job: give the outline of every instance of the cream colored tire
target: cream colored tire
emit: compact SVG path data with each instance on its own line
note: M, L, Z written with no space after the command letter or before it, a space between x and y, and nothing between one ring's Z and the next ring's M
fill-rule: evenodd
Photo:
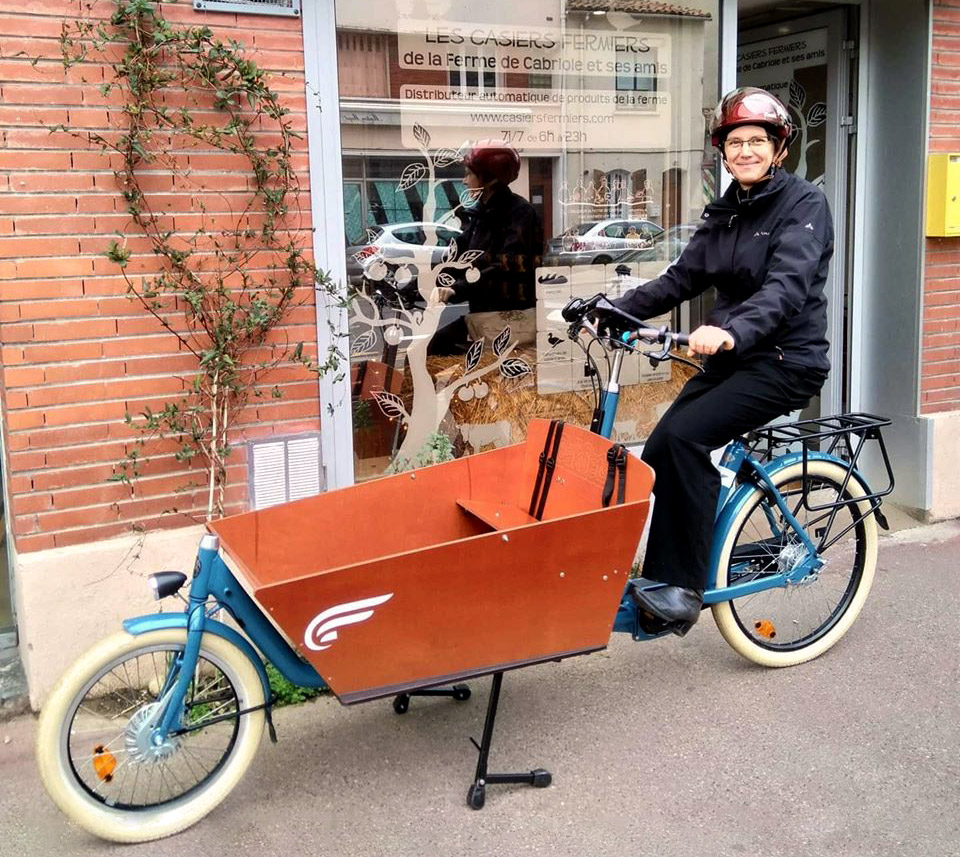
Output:
M204 817L226 797L242 777L258 749L265 719L263 709L215 723L189 735L172 752L171 765L188 740L209 740L210 735L226 745L214 769L205 774L203 754L183 758L184 769L200 776L198 782L182 795L151 806L148 793L142 806L118 799L121 807L107 805L107 794L98 799L90 789L105 787L100 769L95 777L88 772L95 766L82 764L77 749L71 747L71 725L83 702L83 724L76 727L76 732L99 730L116 735L111 744L96 749L98 755L106 750L118 762L109 782L119 783L121 770L129 781L124 765L132 768L138 764L125 748L123 727L134 719L125 714L112 717L107 703L97 701L113 698L102 690L117 686L116 699L131 692L122 683L129 666L159 662L171 652L184 648L186 630L169 628L135 636L122 632L104 639L76 661L59 681L44 704L39 722L36 751L41 778L51 798L70 819L88 831L106 840L127 843L151 841L182 831ZM206 717L212 720L223 708L223 698L229 697L229 711L246 709L264 704L263 687L257 670L237 647L221 637L206 633L200 648L206 674L198 670L197 687L204 680L217 685L206 708L197 707L198 722ZM131 794L135 796L141 774L148 778L158 765L149 761L139 763ZM156 681L139 679L129 682L147 688L146 694L156 693ZM99 705L106 713L87 713Z
M711 608L721 634L734 650L749 660L768 667L792 666L814 659L826 651L845 635L859 614L870 590L875 573L878 545L877 519L870 511L870 501L862 499L867 492L856 476L851 475L833 531L837 532L860 515L867 516L849 532L842 545L827 549L824 554L825 565L821 575L800 587L780 587L760 594L717 604ZM792 642L776 641L776 627L786 630L792 609L787 600L796 596L795 608L800 608L805 586L812 590L834 573L842 586L849 554L851 558L849 580L836 605L820 627ZM746 531L765 518L761 515L764 493L758 488L749 496L732 522L718 562L717 588L726 587L731 558L738 543L743 544L751 538L761 540L766 534L758 528L750 535ZM807 474L815 479L826 496L815 500L813 504L827 499L831 492L838 497L846 474L846 469L829 461L809 460ZM782 494L792 485L798 486L803 470L801 462L777 473L773 480ZM822 513L810 513L803 510L797 513L802 524L804 516L814 517L813 530L828 525ZM774 614L779 610L784 620L778 623L770 622L763 613ZM769 606L753 606L765 599ZM773 630L774 638L766 638ZM816 544L816 534L810 536ZM763 630L754 633L753 627Z

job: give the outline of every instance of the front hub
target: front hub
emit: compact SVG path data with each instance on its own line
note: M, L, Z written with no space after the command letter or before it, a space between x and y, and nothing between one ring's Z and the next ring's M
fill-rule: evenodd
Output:
M180 745L179 738L169 735L164 736L153 728L160 715L160 703L154 702L139 709L131 718L124 732L124 744L129 759L136 763L160 762L169 758L176 753Z

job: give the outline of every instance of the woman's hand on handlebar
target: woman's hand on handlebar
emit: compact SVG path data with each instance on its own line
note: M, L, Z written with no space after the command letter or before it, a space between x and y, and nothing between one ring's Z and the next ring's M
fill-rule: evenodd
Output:
M722 350L732 350L735 346L735 340L729 332L718 327L707 325L702 325L693 331L689 336L687 353L689 357L697 354L711 356Z

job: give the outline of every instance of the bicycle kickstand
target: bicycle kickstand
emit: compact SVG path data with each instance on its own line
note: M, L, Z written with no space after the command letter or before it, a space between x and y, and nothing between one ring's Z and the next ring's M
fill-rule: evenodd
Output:
M476 810L482 809L485 803L485 794L487 785L510 784L526 784L543 789L552 783L552 774L540 767L525 773L488 773L487 769L496 715L498 707L503 673L498 671L493 677L481 744L471 738L472 742L479 752L479 756L474 781L467 792L467 805Z

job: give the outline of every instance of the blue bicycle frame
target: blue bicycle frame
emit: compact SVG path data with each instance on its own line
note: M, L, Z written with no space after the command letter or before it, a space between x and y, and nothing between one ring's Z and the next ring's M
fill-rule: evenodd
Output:
M750 454L742 440L734 440L725 450L720 462L721 486L716 513L713 545L704 604L710 605L796 582L815 572L823 564L819 552L775 486L776 475L786 468L810 460L827 460L846 467L848 463L833 455L819 452L787 453L763 464ZM125 630L134 636L161 629L185 629L186 646L160 697L168 702L153 729L160 739L177 730L184 713L184 703L200 652L203 635L210 633L225 639L243 653L255 667L262 683L268 718L271 702L271 693L263 658L272 663L283 676L299 686L318 688L326 686L323 677L296 653L239 583L220 556L218 536L208 533L201 540L185 610L177 613L157 613L129 619L123 623ZM806 557L786 571L755 576L749 580L717 589L716 577L725 535L737 515L758 487L765 491L771 504L766 510L774 536L788 530L795 534L806 548ZM619 378L626 347L615 347L610 374L601 396L601 416L597 429L602 436L611 438L619 400ZM631 633L636 641L661 635L641 631L634 603L625 590L612 630ZM225 608L246 635L241 634L214 617ZM853 468L849 471L863 480Z

